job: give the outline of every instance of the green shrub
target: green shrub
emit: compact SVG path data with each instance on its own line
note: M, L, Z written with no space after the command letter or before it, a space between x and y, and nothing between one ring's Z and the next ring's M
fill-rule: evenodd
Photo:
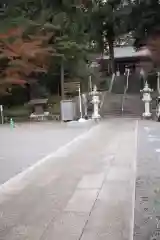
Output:
M13 107L5 109L4 110L4 116L8 118L15 117L29 117L31 113L31 110L29 106L17 106L19 107L15 106L17 107Z

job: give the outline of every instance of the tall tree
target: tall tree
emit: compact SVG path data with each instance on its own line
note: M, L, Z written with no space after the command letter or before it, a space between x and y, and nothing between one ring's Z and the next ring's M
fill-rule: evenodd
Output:
M66 61L74 64L80 60L85 61L88 45L88 35L86 31L86 27L85 23L86 15L85 9L81 3L76 1L76 5L72 0L65 1L65 0L60 1L42 0L25 0L27 1L19 0L15 0L13 1L9 1L8 4L5 8L3 16L3 20L0 24L6 27L4 28L0 28L3 33L13 28L19 27L23 28L39 25L47 31L52 32L54 36L49 40L49 46L53 48L56 52L53 57L53 61L59 64L63 61ZM76 74L74 70L74 74Z
M143 0L139 0L141 1L136 0L131 4L132 8L131 14L129 18L129 28L133 33L133 35L135 39L135 45L136 47L140 47L146 44L146 40L152 33L155 29L160 27L160 4L159 0L147 0L149 1Z
M93 1L93 2L91 14L91 38L98 46L102 54L107 50L109 52L111 72L113 73L115 72L114 53L114 44L116 37L120 35L121 34L126 33L127 29L126 24L126 19L128 18L129 8L130 1L127 1L124 5L124 1L120 0L111 0L105 1L101 0Z

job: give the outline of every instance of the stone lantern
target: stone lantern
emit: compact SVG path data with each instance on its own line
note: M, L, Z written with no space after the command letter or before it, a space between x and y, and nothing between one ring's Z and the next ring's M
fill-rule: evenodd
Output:
M89 94L92 96L92 100L91 102L93 105L93 110L92 119L97 120L101 118L100 114L99 113L100 96L100 94L97 90L97 89L96 85L95 85L92 92Z
M143 117L145 118L149 118L153 115L152 114L150 110L150 107L152 99L151 94L153 91L151 88L150 89L147 82L147 80L143 89L140 91L143 93L143 97L142 100L144 103L145 108L145 112L143 113Z

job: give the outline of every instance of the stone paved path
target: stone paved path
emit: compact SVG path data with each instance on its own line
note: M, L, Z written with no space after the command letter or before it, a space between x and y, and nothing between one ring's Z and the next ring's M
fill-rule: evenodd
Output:
M103 122L93 128L85 135L80 140L75 142L67 148L57 152L54 157L49 159L35 169L16 181L0 188L0 240L101 240L125 240L132 239L133 231L133 213L134 197L136 156L137 122L136 120L111 119L106 122Z

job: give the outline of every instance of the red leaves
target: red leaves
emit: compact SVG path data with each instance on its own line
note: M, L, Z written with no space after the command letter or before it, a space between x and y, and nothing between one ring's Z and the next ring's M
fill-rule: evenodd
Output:
M23 31L21 28L17 28L13 29L8 30L8 32L7 32L4 34L5 33L1 34L0 35L0 39L8 39L10 37L18 36L22 35Z
M16 77L11 76L13 77L8 77L7 79L7 77L3 79L1 79L0 84L0 86L5 84L6 85L11 85L9 84L18 85L23 85L27 82L25 80L19 79L15 76Z
M149 38L147 44L148 49L150 50L153 61L159 66L160 66L160 33L159 35L152 37Z
M27 82L24 80L15 78L14 80L14 78L10 78L9 80L8 78L8 82L9 82L16 85L23 85Z
M11 29L5 34L0 34L0 51L1 55L9 60L9 62L7 66L1 74L0 80L2 85L3 82L14 84L25 84L27 80L22 80L25 79L29 80L30 74L34 72L46 72L49 62L51 56L54 51L48 44L49 40L53 35L53 33L49 33L47 34L41 31L35 31L35 35L29 35L24 38L23 32L25 31L20 28L15 29ZM9 40L12 39L12 41Z

